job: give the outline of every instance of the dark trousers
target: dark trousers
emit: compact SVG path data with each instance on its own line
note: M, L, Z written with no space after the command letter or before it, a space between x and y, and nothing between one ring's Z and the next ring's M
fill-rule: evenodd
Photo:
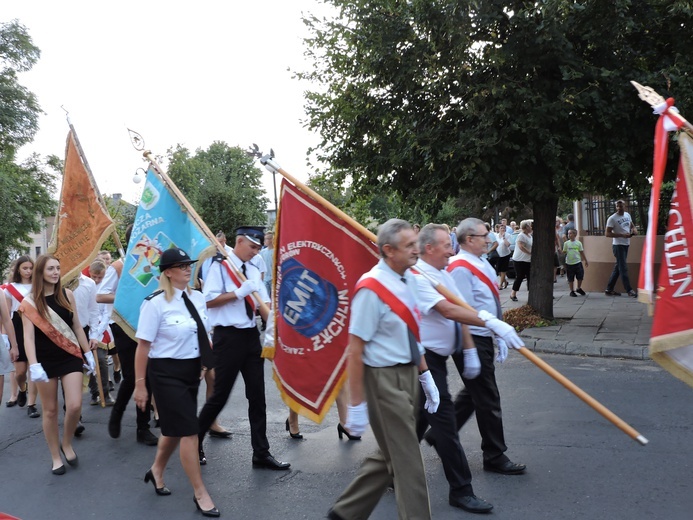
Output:
M199 430L200 446L206 433L227 402L238 374L242 375L246 389L245 394L248 401L248 415L251 431L251 442L254 455L260 457L269 456L269 444L266 434L266 409L264 375L264 360L261 356L262 349L257 328L253 327L245 329L219 326L214 328L213 347L215 378L213 393L202 409L199 416Z
M457 396L454 403L457 429L461 429L474 412L482 439L483 461L495 464L501 464L509 459L503 454L507 449L504 439L500 397L495 377L494 354L493 339L489 337L472 335L477 350L481 365L480 375L474 379L462 378L465 386ZM461 376L464 367L463 354L454 354L453 359Z
M612 249L616 262L610 277L608 281L606 290L613 291L619 276L620 275L624 288L629 293L632 289L629 279L627 264L627 258L629 247L628 245L612 245Z
M426 349L425 356L427 364L440 395L440 404L435 414L428 413L424 408L425 396L421 391L420 396L420 406L417 424L417 434L420 442L429 424L431 428L430 434L435 444L435 448L441 460L446 478L450 487L450 495L464 496L473 494L471 473L465 453L460 443L455 416L455 408L448 388L447 375L446 356L442 356Z
M527 286L529 289L530 273L531 263L522 261L514 261L514 265L516 276L512 288L513 291L516 292L520 289L521 284L526 276L527 282Z
M135 355L137 343L133 340L124 332L120 326L114 323L111 327L116 345L118 350L122 373L122 380L120 384L114 406L113 412L122 415L134 391L135 383ZM150 412L151 392L148 380L145 381L148 393L150 397L147 402L146 411L142 411L139 407L136 407L137 421L137 430L149 429Z

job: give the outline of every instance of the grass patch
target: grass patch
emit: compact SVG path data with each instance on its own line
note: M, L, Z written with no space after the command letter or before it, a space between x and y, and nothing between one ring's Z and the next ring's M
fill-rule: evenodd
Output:
M549 320L544 318L540 315L533 308L528 305L517 308L508 310L503 313L503 320L507 323L514 327L518 333L527 328L546 327L554 325L558 322L554 320Z

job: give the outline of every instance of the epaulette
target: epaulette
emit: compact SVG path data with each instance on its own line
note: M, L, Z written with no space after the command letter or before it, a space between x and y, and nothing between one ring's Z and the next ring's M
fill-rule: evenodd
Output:
M212 261L215 261L220 263L224 260L225 256L220 252L218 252L212 257Z
M164 292L163 290L157 290L145 298L145 300L150 300L157 296L158 295Z

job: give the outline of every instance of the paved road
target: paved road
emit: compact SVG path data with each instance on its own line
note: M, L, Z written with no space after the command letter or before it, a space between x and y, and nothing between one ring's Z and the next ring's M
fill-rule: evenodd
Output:
M475 492L496 505L491 518L514 520L569 519L610 520L690 520L693 507L690 480L693 463L690 448L693 419L693 391L651 362L541 354L543 358L641 432L651 442L643 448L583 404L520 355L515 354L497 371L504 405L507 442L511 459L529 464L525 476L503 476L483 472L478 433L473 419L461 435L473 471ZM114 441L107 436L106 425L109 411L87 405L83 408L87 431L75 444L81 465L60 478L50 474L50 460L38 420L29 419L23 409L0 407L0 510L27 519L200 519L192 501L192 491L177 458L173 458L165 479L173 495L159 498L141 479L153 460L154 449L135 443L134 409L128 408L122 437ZM251 469L249 439L242 382L238 383L221 419L235 434L232 440L206 440L206 449L210 462L202 472L224 519L319 519L352 478L362 458L376 446L370 433L360 442L339 442L336 433L336 411L332 411L321 426L302 419L303 441L291 441L282 428L287 413L272 382L268 384L268 416L270 441L276 457L292 462L292 471L283 473ZM447 505L447 485L435 451L425 444L421 446L427 469L433 517L441 520L475 517ZM397 518L393 494L385 495L371 519L390 520ZM453 380L453 390L460 388L459 377Z

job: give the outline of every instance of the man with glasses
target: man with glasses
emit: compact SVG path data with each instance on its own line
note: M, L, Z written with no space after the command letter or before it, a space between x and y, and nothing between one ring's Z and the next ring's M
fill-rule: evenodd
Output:
M616 208L616 212L607 219L605 236L612 238L612 249L616 262L613 270L606 287L605 294L612 296L620 296L620 293L615 291L615 285L620 275L624 287L630 297L636 297L637 293L633 290L629 280L627 262L627 258L630 241L630 237L637 233L629 213L625 211L625 200L619 200L615 202Z
M511 461L505 454L506 448L504 437L500 397L495 377L494 356L494 333L499 349L497 360L502 363L507 356L508 347L519 348L524 345L512 327L502 322L502 314L495 271L481 256L487 250L488 232L483 221L475 218L467 218L457 226L457 234L461 249L459 254L451 258L447 268L464 300L479 312L478 317L485 322L485 327L469 326L481 365L481 371L478 377L471 379L464 376L464 356L457 354L452 356L465 384L455 400L455 418L459 430L475 412L482 440L483 466L486 471L512 475L524 473L526 466Z
M236 240L234 249L229 254L229 259L247 280L243 281L226 262L214 262L205 276L203 292L207 303L210 325L214 327L213 338L213 349L215 376L214 389L199 415L200 464L207 464L202 444L206 433L227 402L238 374L242 375L245 385L245 391L248 402L248 414L251 430L252 466L284 471L290 467L289 463L279 461L270 454L266 430L266 409L264 375L264 360L261 356L260 336L255 319L256 303L251 295L257 291L264 302L269 302L269 297L261 280L260 271L250 262L260 251L264 237L262 228L249 226L236 228ZM264 320L268 319L262 310Z

